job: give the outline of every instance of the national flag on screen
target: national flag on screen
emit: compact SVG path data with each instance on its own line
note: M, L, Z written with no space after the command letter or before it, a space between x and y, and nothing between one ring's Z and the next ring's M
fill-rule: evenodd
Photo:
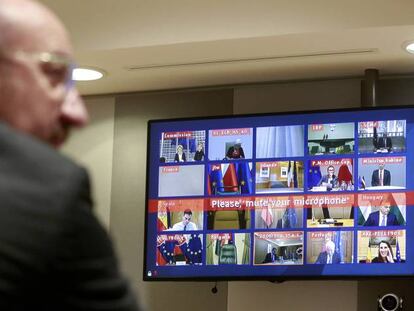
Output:
M358 225L362 226L367 220L369 216L372 211L372 208L370 204L366 205L368 206L360 206L358 209Z
M237 163L237 175L239 184L241 189L241 193L244 194L252 194L253 192L253 181L251 172L250 167L248 162L239 162L241 163Z
M197 264L201 264L202 262L202 242L199 234L191 234L189 238L189 240L186 246L185 255L190 265Z
M295 209L293 208L286 208L282 219L282 227L285 228L295 228L297 224L297 214Z
M291 163L291 161L289 161L288 164L287 182L287 186L290 188L293 188L294 187L293 180L293 169Z
M297 167L297 163L298 162L294 161L293 166L293 184L294 188L298 188L298 176Z
M371 248L368 244L367 254L366 261L366 263L371 263L372 261L372 257Z
M401 262L401 255L399 243L399 242L397 237L396 246L396 262L399 263Z
M166 263L172 264L175 263L174 253L174 249L176 244L176 241L165 241L165 242L158 246L158 249Z
M167 263L166 258L163 256L162 251L162 244L163 244L166 242L160 239L159 241L157 238L157 243L156 260L156 264L160 266L166 265Z
M272 224L273 222L273 213L269 206L262 208L261 217L264 222L264 223L268 229Z
M334 240L335 245L335 249L338 254L340 257L340 263L343 263L343 251L341 235L342 234L341 231L337 231L335 234L335 242Z
M170 226L170 214L166 206L159 206L158 209L157 228L158 231L163 231L169 228Z
M214 165L214 164L210 166L209 181L210 181L209 186L209 192L214 195L216 191L223 191L223 186L224 186L222 173L221 166L220 164L216 165Z
M192 153L196 152L197 142L196 144L196 140L195 138L191 138L188 140L189 146L189 151Z
M308 174L308 188L311 189L315 186L317 186L322 177L320 166L317 165L313 167L310 167Z
M393 194L389 194L390 198L390 213L394 214L396 217L398 221L399 225L405 225L406 223L405 219L406 211L406 206L407 205L403 204L398 205L396 200L395 199Z
M235 165L234 163L230 163L228 164L222 164L221 166L223 177L224 191L227 192L235 192L239 191L238 183Z
M366 184L364 176L361 177L360 175L358 178L358 188L360 189L364 189L366 188Z
M348 165L344 164L342 164L339 169L338 174L338 180L340 184L343 182L344 182L347 184L352 183L353 178L352 174L349 169Z

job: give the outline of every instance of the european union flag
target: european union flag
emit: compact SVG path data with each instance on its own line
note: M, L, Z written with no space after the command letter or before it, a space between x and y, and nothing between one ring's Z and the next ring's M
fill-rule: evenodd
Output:
M293 208L286 208L286 209L283 216L282 223L282 227L285 228L295 228L297 224L297 217L296 210Z
M237 174L238 182L240 186L242 195L243 194L249 194L253 193L253 181L252 176L248 162L240 162L242 163L237 163Z
M397 238L396 247L396 262L399 263L401 262L401 255L399 243Z
M165 260L167 263L171 264L175 263L174 253L174 249L176 244L176 241L165 241L165 242L161 244L158 248L162 256Z
M202 244L201 239L199 234L194 234L190 235L188 243L186 243L185 256L187 258L188 262L190 265L197 264L201 264L202 262Z
M312 189L315 186L317 186L322 177L321 171L319 165L317 165L313 167L310 167L308 174L308 189Z
M196 151L197 144L195 138L179 138L175 139L172 139L171 142L171 146L182 145L185 150L187 150L187 149L192 153Z
M211 193L214 194L215 194L217 190L223 189L224 186L223 177L220 164L216 165L215 166L214 164L210 166L210 175L209 173L210 179L210 185Z
M343 261L343 251L341 235L341 231L337 231L335 234L335 242L334 240L335 246L336 249L335 249L338 254L340 258L340 263L344 262Z

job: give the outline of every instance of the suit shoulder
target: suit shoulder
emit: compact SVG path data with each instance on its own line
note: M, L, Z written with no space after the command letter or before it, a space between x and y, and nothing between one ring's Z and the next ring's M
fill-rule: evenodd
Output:
M81 170L81 168L71 160L58 152L50 146L42 142L23 133L20 133L2 124L0 126L0 158L2 163L0 163L0 169L3 173L7 166L16 174L24 174L25 178L44 176L50 178L63 178L69 174L73 174L73 172Z
M67 206L74 196L78 194L82 191L89 191L89 180L88 175L85 170L49 146L42 142L27 135L19 133L0 124L0 196L8 202L2 202L11 206L29 204L26 202L32 202L32 206L36 206L37 209L48 207L53 208L59 206ZM17 201L13 198L21 198Z

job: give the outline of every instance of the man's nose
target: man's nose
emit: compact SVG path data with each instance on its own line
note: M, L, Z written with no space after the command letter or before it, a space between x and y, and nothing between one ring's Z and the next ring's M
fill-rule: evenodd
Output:
M64 122L68 125L76 127L81 127L87 124L89 119L88 113L84 103L79 93L76 88L72 88L67 95L65 100L61 108L61 117Z

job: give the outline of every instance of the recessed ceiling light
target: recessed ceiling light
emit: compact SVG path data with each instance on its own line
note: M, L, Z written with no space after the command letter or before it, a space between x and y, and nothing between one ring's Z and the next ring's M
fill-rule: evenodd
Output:
M84 68L75 68L72 73L72 79L75 81L89 81L101 79L104 75L105 74L101 71L96 70L98 69Z
M408 42L404 44L405 48L406 51L412 54L414 54L414 42L410 41L412 42Z

